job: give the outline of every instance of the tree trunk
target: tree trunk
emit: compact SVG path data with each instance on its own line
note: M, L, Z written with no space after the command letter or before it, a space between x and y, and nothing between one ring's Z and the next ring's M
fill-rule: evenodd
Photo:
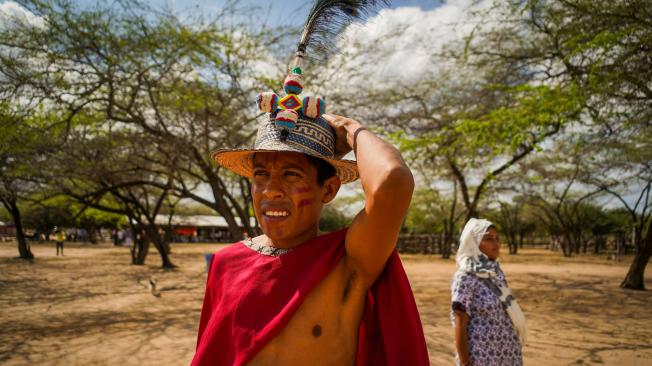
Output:
M452 246L454 241L455 221L455 214L457 202L457 183L454 179L453 184L453 199L449 211L449 215L448 219L444 221L444 241L442 250L441 254L443 259L449 259L452 251Z
M582 245L582 238L581 234L579 234L575 228L568 228L571 241L571 250L575 252L576 255L579 255Z
M445 259L449 259L451 255L452 249L452 243L450 240L446 240L448 241L443 242L442 253L442 258Z
M209 181L215 202L214 209L224 218L227 223L228 229L231 236L230 240L235 242L243 239L244 237L242 230L238 225L232 212L226 201L225 195L222 188L224 186L221 182L218 177L214 177Z
M440 235L439 240L439 248L442 259L449 259L451 254L452 248L452 239L450 233L445 229L443 233Z
M449 259L451 254L452 250L453 237L452 228L445 224L444 235L441 250L441 255L443 259Z
M594 243L594 254L600 254L602 248L605 246L606 240L603 236L599 236L595 238Z
M627 274L620 287L635 290L645 290L644 277L644 273L647 265L652 254L652 220L650 220L645 238L639 247Z
M132 252L132 264L137 265L144 265L148 253L149 247L149 241L141 235L133 239L133 244L131 252Z
M3 200L4 205L10 213L14 222L16 232L16 236L19 254L20 258L27 259L33 259L34 257L26 238L24 233L20 211L15 201L6 202Z
M88 234L88 237L91 244L97 244L98 242L98 231L96 226L94 223L90 225L87 230Z
M159 253L161 257L162 263L162 268L173 268L177 267L171 262L169 255L170 255L170 247L168 243L166 243L158 232L158 226L154 224L148 224L146 228L147 235L156 248Z
M514 255L518 253L518 242L515 241L515 240L509 242L509 253L510 255Z
M149 247L149 241L144 233L140 228L135 226L130 223L132 234L132 245L131 250L132 260L132 264L137 265L144 265L148 253Z
M561 242L561 246L564 257L571 257L572 255L572 238L568 235L564 235L564 236Z
M517 254L518 250L517 233L513 230L511 228L508 230L504 230L507 232L508 244L509 253L510 255L515 254Z

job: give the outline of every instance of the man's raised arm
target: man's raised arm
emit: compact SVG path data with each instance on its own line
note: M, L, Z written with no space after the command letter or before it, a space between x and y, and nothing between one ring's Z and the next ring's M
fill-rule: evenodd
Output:
M337 137L336 150L340 154L354 148L361 182L365 196L365 207L354 219L347 233L345 245L347 266L354 269L368 287L373 284L382 271L388 258L395 246L400 228L409 206L414 188L413 176L398 150L366 129L357 121L339 116L326 114L322 117L335 129Z

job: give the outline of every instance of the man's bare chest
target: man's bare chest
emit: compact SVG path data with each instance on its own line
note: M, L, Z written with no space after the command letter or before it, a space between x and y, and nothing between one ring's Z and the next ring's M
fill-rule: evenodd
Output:
M275 338L256 355L249 365L295 364L327 365L332 364L344 365L353 363L357 346L358 327L363 313L366 289L361 289L354 275L347 270L343 259L307 296L288 323Z

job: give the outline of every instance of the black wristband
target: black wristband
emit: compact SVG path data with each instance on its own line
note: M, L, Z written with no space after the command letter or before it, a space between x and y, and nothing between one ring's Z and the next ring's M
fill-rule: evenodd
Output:
M357 138L359 133L365 130L368 130L364 127L360 127L354 132L353 137L353 151L356 156L357 154Z

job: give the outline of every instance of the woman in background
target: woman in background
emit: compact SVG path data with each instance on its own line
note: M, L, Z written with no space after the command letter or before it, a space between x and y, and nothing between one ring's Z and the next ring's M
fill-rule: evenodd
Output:
M457 269L452 281L452 301L451 316L455 330L455 338L457 354L456 361L457 365L489 366L517 366L523 364L521 348L525 341L527 330L523 313L513 297L497 260L500 248L500 244L496 228L487 220L471 218L464 227L460 240L460 245L456 255Z

